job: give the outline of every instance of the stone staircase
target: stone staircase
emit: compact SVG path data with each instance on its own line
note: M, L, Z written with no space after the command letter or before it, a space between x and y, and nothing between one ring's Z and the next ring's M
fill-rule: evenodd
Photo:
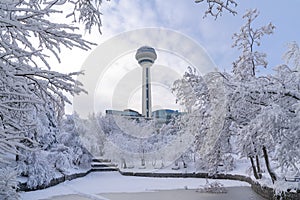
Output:
M93 158L92 160L91 167L91 171L99 171L103 172L112 171L119 171L118 165L111 162L111 160L100 158Z

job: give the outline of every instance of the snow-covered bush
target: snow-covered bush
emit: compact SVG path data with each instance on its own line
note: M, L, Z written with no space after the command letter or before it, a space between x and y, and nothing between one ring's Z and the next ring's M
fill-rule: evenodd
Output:
M52 149L52 150L47 157L49 160L49 164L51 164L54 168L60 172L65 173L67 172L73 167L72 162L72 158L69 152L69 148L61 144L60 144L54 149Z
M84 124L86 128L85 127L86 131L84 132L79 132L81 141L84 146L92 155L96 157L103 156L104 154L104 144L106 140L106 137L100 125L103 118L101 115L91 114L93 115L89 115L87 120L84 120L83 124Z
M79 166L84 169L87 169L91 167L92 158L90 154L89 153L85 153L81 155L80 160Z
M52 179L54 178L55 174L55 170L53 166L49 161L48 156L47 158L48 152L42 151L38 151L34 152L28 152L25 158L24 156L23 159L17 162L22 162L26 164L27 167L22 169L24 170L25 169L27 171L20 171L21 174L28 177L27 186L30 188L35 188L39 186L41 186L49 184Z
M3 200L15 200L19 198L19 196L17 192L16 191L18 183L16 180L17 173L16 170L9 168L1 168L0 171L0 199Z
M36 124L36 128L32 131L34 135L35 141L38 143L40 148L44 150L50 149L53 144L57 142L56 138L60 131L55 117L55 113L48 113L41 110L41 112L38 112L37 115Z
M60 144L64 145L64 148L67 150L61 155L64 155L64 158L68 158L71 164L75 166L86 166L90 165L91 158L91 155L82 144L82 143L79 136L76 133L62 132L57 139ZM90 159L87 159L88 156Z
M206 179L206 184L202 187L196 190L198 192L216 193L227 193L227 191L223 184L217 181L210 182L207 180Z
M230 154L226 155L225 154L223 160L224 166L224 170L227 172L232 171L235 167L235 162L234 157Z

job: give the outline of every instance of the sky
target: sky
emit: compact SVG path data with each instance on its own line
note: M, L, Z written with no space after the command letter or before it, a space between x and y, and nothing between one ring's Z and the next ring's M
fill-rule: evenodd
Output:
M143 43L158 44L153 48L157 48L158 58L156 63L164 72L153 72L152 79L158 78L152 89L153 97L153 109L168 108L181 110L183 108L175 103L175 96L170 92L171 82L179 78L183 74L187 67L196 63L189 63L192 51L182 50L186 41L196 44L200 47L196 52L202 52L204 56L199 56L199 59L206 59L214 70L231 72L232 62L237 59L240 52L232 47L232 35L239 30L244 21L242 17L246 10L256 8L260 11L260 15L253 25L257 27L272 22L276 28L273 35L264 37L258 50L267 53L267 59L269 63L267 70L261 69L261 73L272 73L272 68L283 63L282 56L285 52L287 43L293 41L300 43L300 23L298 19L298 9L300 5L300 1L296 0L281 1L277 0L248 0L238 1L237 13L236 17L226 12L217 19L209 16L203 19L206 3L195 4L193 0L154 0L150 1L134 0L112 0L103 2L101 10L103 14L102 19L102 35L95 30L90 34L84 34L84 38L99 44L87 52L77 49L69 50L63 50L61 54L61 63L51 59L52 69L62 72L78 71L85 68L89 62L97 63L91 71L101 68L102 72L95 73L99 77L93 82L94 86L89 89L86 83L89 95L85 96L83 94L75 98L73 106L68 106L66 112L70 113L74 109L85 115L92 112L102 112L106 109L122 109L131 108L141 112L141 91L137 81L141 79L138 65L134 58L134 49L139 47L131 44L139 45ZM170 35L178 33L181 39L171 40L168 35L156 38L159 42L148 41L146 37L138 36L125 44L119 44L115 39L125 34L128 40L128 33L136 33L147 28L170 31ZM85 78L79 79L85 81L90 80L92 75L87 74ZM103 50L103 46L110 44L110 49ZM126 86L128 82L135 83L135 86ZM162 44L165 39L172 42ZM102 61L107 58L114 58L109 61ZM121 46L127 44L127 49ZM155 65L150 69L155 71ZM114 56L109 55L111 50ZM173 73L168 73L168 68Z

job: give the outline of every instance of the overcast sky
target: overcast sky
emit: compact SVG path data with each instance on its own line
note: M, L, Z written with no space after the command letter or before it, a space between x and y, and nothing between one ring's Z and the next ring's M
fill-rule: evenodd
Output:
M223 16L216 20L211 17L203 18L206 3L195 4L193 0L154 0L150 1L134 0L112 0L110 1L103 1L102 10L103 15L102 20L103 26L101 35L94 31L91 35L85 34L85 38L94 42L100 45L113 38L117 35L125 32L143 28L163 28L176 31L190 38L199 44L206 52L218 69L218 70L230 72L232 62L236 59L239 54L238 50L231 48L233 33L237 32L243 23L242 16L246 10L256 8L260 11L260 16L254 24L258 26L272 22L276 27L275 33L264 38L260 50L266 52L268 56L269 65L269 69L283 62L281 58L286 48L286 43L293 41L300 43L300 26L298 10L300 7L300 1L296 0L278 1L280 0L241 0L237 8L238 16L233 16L228 13L224 13ZM92 51L86 52L79 50L64 50L61 55L62 61L60 64L55 61L51 62L53 69L63 72L76 71L81 69L83 64L89 56L98 47L94 46ZM92 91L97 103L93 103L94 112L102 111L105 109L120 109L128 107L141 111L140 102L139 90L135 88L130 97L126 105L114 107L106 101L112 98L111 94L106 93L99 96L102 86L97 85L98 91ZM174 102L174 98L171 93L166 92L167 88L162 85L162 87L157 87L158 96L164 96L163 100L156 104L157 108L166 107L176 109ZM134 70L137 65L130 67L135 62L129 53L112 62L112 68L118 65L121 69L123 67ZM114 72L106 77L116 74L113 85L118 83L126 75L119 76ZM183 71L188 63L182 62ZM105 88L108 89L110 84L107 82ZM69 106L67 112L69 112L73 109ZM116 90L113 86L110 90ZM97 55L100 57L107 55ZM153 100L154 103L159 100Z

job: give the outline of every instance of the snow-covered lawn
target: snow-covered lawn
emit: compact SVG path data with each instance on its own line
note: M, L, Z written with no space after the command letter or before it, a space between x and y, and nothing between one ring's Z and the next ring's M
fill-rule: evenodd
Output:
M60 195L77 194L94 199L99 199L99 196L96 194L107 193L120 193L124 192L128 193L137 192L141 192L159 190L190 189L196 189L206 184L206 179L194 178L151 178L139 177L123 176L116 172L94 172L82 178L79 178L71 181L67 181L56 186L51 187L43 190L34 191L30 192L22 192L20 197L24 200L33 200L44 199ZM248 183L239 181L225 180L219 180L225 187L242 186L250 186ZM209 181L215 181L214 179Z

